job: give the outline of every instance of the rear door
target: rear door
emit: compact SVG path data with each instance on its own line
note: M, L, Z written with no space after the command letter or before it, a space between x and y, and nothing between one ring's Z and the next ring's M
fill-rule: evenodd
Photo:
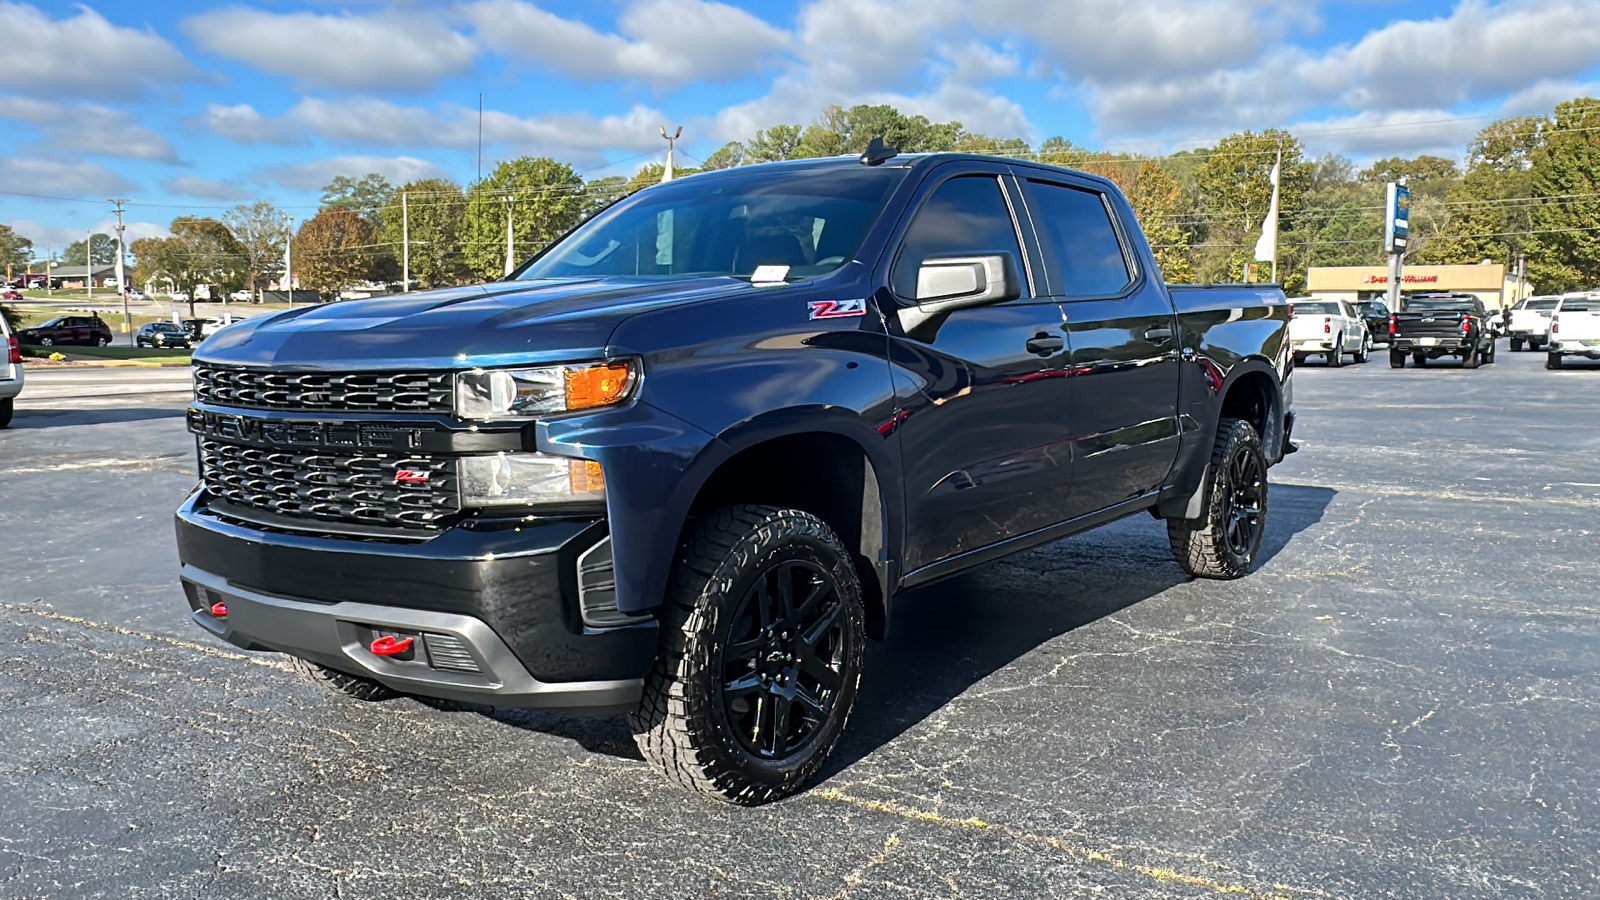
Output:
M898 432L906 496L906 567L909 571L1060 522L1071 482L1066 340L1059 305L1038 295L1029 274L1038 262L1022 241L1015 213L1018 200L1001 167L984 164L946 164L920 188L888 273L890 348L897 412L880 430ZM918 267L926 259L994 254L1007 254L1023 291L1017 300L960 310L905 331L897 311L914 305Z
M1026 170L1019 173L1027 209L1043 255L1047 289L1061 304L1069 332L1073 484L1067 510L1072 518L1102 510L1158 489L1169 473L1178 449L1179 333L1174 308L1156 273L1141 271L1126 235L1133 224L1124 225L1110 197L1093 183Z

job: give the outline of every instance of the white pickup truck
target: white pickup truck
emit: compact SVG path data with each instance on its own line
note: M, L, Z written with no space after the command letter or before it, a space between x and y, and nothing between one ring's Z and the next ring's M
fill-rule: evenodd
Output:
M1580 295L1566 295L1561 298L1550 320L1546 369L1560 369L1566 356L1579 356L1600 360L1600 292Z
M1561 300L1561 296L1534 296L1524 300L1513 309L1508 329L1510 347L1511 351L1521 351L1525 342L1530 350L1537 351L1548 339L1551 315Z
M1371 354L1372 339L1363 319L1347 302L1340 300L1319 300L1311 298L1296 298L1289 300L1294 312L1288 330L1296 364L1302 364L1308 355L1319 354L1324 355L1330 368L1343 365L1343 354L1352 352L1356 363L1365 363Z
M18 340L12 333L4 317L0 315L0 429L9 426L13 417L15 399L23 389L25 374Z

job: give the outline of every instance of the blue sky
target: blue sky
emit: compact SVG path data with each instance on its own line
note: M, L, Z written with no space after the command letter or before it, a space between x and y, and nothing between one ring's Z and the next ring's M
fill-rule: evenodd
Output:
M0 158L0 220L42 245L63 243L111 221L104 197L129 197L130 238L159 233L176 214L218 214L235 203L265 199L302 218L314 210L320 186L336 175L378 171L395 183L438 174L469 183L477 174L478 96L484 94L484 166L520 154L552 155L592 177L630 172L665 155L657 125L685 126L681 149L692 165L725 143L772 124L810 122L826 104L883 103L997 136L1066 137L1080 145L1155 154L1202 145L1242 128L1289 127L1315 152L1340 151L1358 159L1425 152L1456 156L1480 126L1506 114L1548 113L1556 101L1600 93L1600 0L1350 0L805 0L728 4L703 0L460 0L456 2L281 0L56 3L0 1L0 123L7 146Z

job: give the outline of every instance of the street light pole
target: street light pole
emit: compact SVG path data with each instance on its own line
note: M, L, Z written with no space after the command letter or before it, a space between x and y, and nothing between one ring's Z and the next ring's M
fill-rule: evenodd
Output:
M92 229L86 234L86 273L85 282L87 290L87 296L91 301L93 297L93 284L92 271L93 265L92 242L93 232Z
M683 130L680 125L670 137L664 126L659 127L662 138L668 142L668 150L662 179L662 183L674 180L674 152L676 140L680 138Z
M402 237L403 259L403 270L402 293L408 293L410 289L409 242L409 225L407 192L402 190Z
M292 268L292 244L294 236L293 230L294 216L284 213L287 232L285 254L285 271L284 282L289 306L292 307L294 302L293 292L294 294Z
M132 335L131 314L129 307L129 290L126 282L124 258L125 254L125 229L123 221L123 205L129 201L125 199L111 199L107 202L114 204L117 220L116 229L117 233L115 267L118 288L122 296L124 316L124 333Z

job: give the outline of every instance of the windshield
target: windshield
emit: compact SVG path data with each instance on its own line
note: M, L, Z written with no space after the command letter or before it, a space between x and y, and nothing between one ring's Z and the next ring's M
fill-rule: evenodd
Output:
M64 325L66 320L65 317L58 317L49 320L35 327L41 328L60 327Z
M178 326L171 323L155 323L153 326L153 330L164 332L177 332L183 330Z
M904 177L904 170L843 166L820 168L763 168L687 178L647 189L599 214L519 272L516 279L618 276L676 279L711 276L729 276L748 279L762 266L762 280L787 280L830 273L854 257L887 198Z
M1437 311L1470 312L1474 310L1473 301L1469 298L1447 297L1438 298L1412 297L1405 300L1405 308L1409 311Z
M1336 302L1326 301L1304 301L1294 303L1294 312L1296 316L1303 315L1322 315L1328 316L1340 314Z

